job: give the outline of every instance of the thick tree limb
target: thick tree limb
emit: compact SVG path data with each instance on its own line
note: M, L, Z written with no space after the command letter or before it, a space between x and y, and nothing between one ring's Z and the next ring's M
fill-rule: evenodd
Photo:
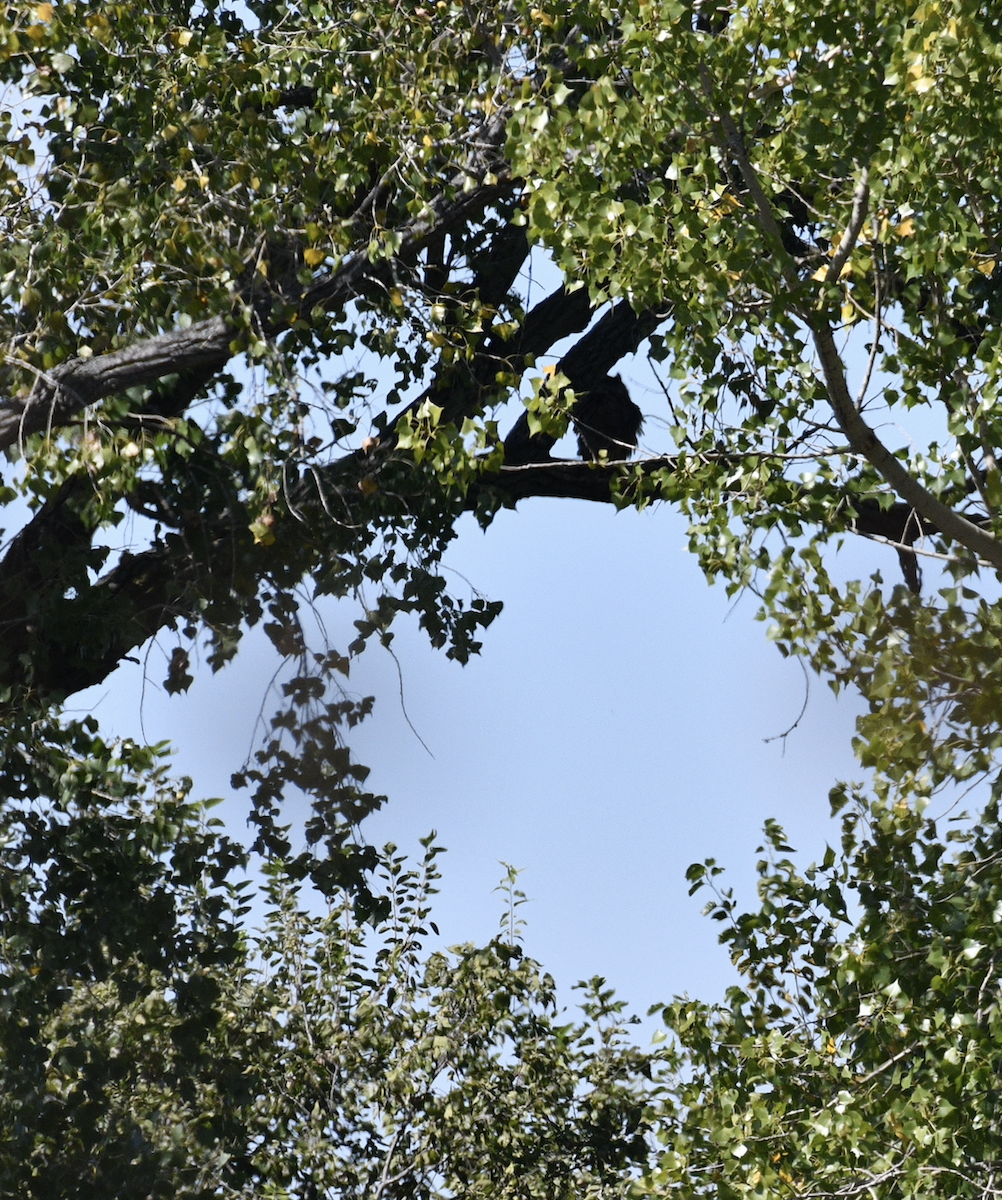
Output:
M0 683L35 687L61 698L103 680L126 656L164 627L199 616L198 598L206 594L206 579L220 578L208 591L226 591L235 558L252 553L258 573L265 567L266 548L253 545L244 524L226 514L207 520L205 511L144 553L124 555L113 569L91 584L85 567L93 569L90 528L78 517L70 500L87 501L86 480L82 486L39 511L15 539L0 565L0 633L4 652L0 657ZM520 374L529 358L587 325L593 313L584 289L569 293L563 287L529 311L517 337L506 342L488 334L474 362L457 364L435 381L458 417L483 403L499 369ZM474 284L486 303L499 303L511 286L528 249L522 232L508 227L495 238L495 249ZM176 415L212 377L215 370L203 364L154 397L150 407L162 415ZM323 470L326 497L340 493L349 507L365 463L354 452ZM323 502L310 475L290 497L296 508L324 522ZM163 362L161 339L149 339L142 352L155 355L154 379Z
M128 347L89 359L73 359L46 373L38 373L31 393L25 400L10 399L0 405L0 449L6 449L31 434L68 424L89 404L133 386L149 384L169 374L216 372L235 355L231 344L240 338L240 328L226 317L216 316L181 329L139 340ZM464 168L431 204L397 233L400 239L396 259L412 262L432 237L460 226L507 194L514 185L498 153L504 139L507 112L501 111L485 124ZM306 318L317 308L336 311L373 284L392 280L395 259L369 260L367 248L359 248L338 268L304 290L295 313ZM290 326L290 319L264 321L262 332L272 337ZM492 173L491 182L483 182Z
M226 514L170 536L140 554L126 554L93 585L85 581L90 536L67 503L58 502L41 510L18 536L0 565L0 686L32 686L60 699L104 680L126 656L164 628L199 615L208 577L218 594L229 594L230 581L244 566L258 577L267 569L269 548L254 544L244 525ZM467 495L467 508L513 504L532 497L576 499L597 503L619 502L631 492L630 474L640 471L648 496L659 497L651 476L675 470L676 458L667 456L626 464L556 460L519 466L506 466L482 479ZM890 542L915 565L909 548L919 534L937 532L928 522L920 522L911 506L902 502L883 509L875 499L850 500L844 528ZM354 456L339 463L343 497L355 494L348 474L365 472L365 462ZM297 498L307 519L325 520L322 502L315 491ZM63 598L68 583L78 587L77 597ZM50 614L39 610L52 604Z
M622 357L636 351L644 339L650 335L667 314L649 310L638 314L625 299L613 307L563 357L557 365L557 371L566 376L575 390L586 390L597 380L603 378ZM505 440L506 460L513 465L546 461L556 441L552 436L545 434L530 435L528 413L523 412Z
M483 407L498 390L508 391L508 384L498 386L495 377L500 373L520 377L530 360L544 353L557 342L586 328L594 314L585 288L569 292L563 285L530 310L514 338L508 341L490 332L484 339L471 364L461 363L440 372L433 383L390 422L389 431L393 430L405 414L416 411L425 400L431 399L443 408L442 421L458 423L466 416Z
M103 681L128 654L165 628L181 620L198 618L206 594L227 592L236 559L251 548L252 536L226 513L201 526L174 533L140 554L123 553L115 567L90 584L86 568L94 565L90 530L74 511L72 491L68 501L45 506L16 537L0 565L0 686L29 687L59 699ZM215 580L215 587L206 588L205 579ZM63 595L70 588L76 595Z
M44 376L40 375L30 395L24 400L7 400L0 408L0 449L6 449L34 433L62 426L74 419L85 407L105 397L134 386L152 383L169 374L189 371L202 372L220 370L233 355L229 345L235 335L235 327L224 317L213 317L188 328L143 339L126 348L89 359L72 359Z
M558 364L558 371L566 376L573 386L585 386L588 381L606 375L620 359L637 351L639 347L670 314L665 311L647 310L637 313L627 300L622 300L604 314L594 327L567 352Z

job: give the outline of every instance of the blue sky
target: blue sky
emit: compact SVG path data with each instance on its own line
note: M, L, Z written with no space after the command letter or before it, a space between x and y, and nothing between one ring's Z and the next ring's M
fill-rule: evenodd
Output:
M581 502L534 500L501 515L486 534L469 520L446 561L492 598L504 600L505 610L485 635L482 655L463 668L431 649L418 629L401 624L394 645L402 672L408 716L434 758L411 731L400 705L396 662L376 646L353 665L351 687L378 696L375 714L355 739L359 757L374 768L370 784L391 797L387 808L364 826L367 839L419 854L418 839L433 829L448 851L434 913L444 944L487 940L497 928L502 902L494 890L506 861L523 870L527 949L554 974L566 1001L576 980L602 974L639 1013L679 992L714 1000L734 976L714 924L700 915L703 899L688 897L684 873L690 862L714 856L741 897L753 902L755 852L765 818L779 818L806 866L838 832L828 818L828 791L838 778L860 777L850 751L855 705L814 680L805 718L786 740L765 741L793 723L804 701L804 675L769 643L750 596L733 605L721 588L710 588L685 548L685 521L667 507L621 513ZM78 698L119 733L175 742L177 769L193 775L200 795L227 795L229 775L244 760L275 663L272 652L250 639L235 664L214 678L201 671L188 696L168 697L159 689L164 655L154 648L145 668L126 663L105 685ZM327 611L332 638L347 643L356 609L347 603ZM239 833L246 808L238 796L223 809ZM895 567L892 553L864 545L862 558Z
M506 608L485 636L482 655L463 668L432 649L415 625L397 625L393 657L374 645L352 667L351 690L378 698L375 713L352 740L360 760L373 768L369 786L390 796L387 807L363 826L366 839L418 855L420 838L434 829L448 852L434 914L444 944L488 940L497 928L503 900L494 891L507 862L523 870L527 949L555 976L567 1001L575 981L601 974L638 1013L681 992L712 1001L735 977L714 925L700 914L705 896L688 897L686 866L711 856L727 869L725 880L748 906L754 904L756 852L766 818L778 818L805 867L840 833L829 817L828 791L838 781L863 776L850 748L859 701L812 679L805 717L785 740L776 737L793 724L805 700L805 674L769 643L752 595L734 602L708 584L686 548L686 521L665 505L640 513L580 502L536 499L499 515L486 534L468 517L446 559L460 594L471 584ZM201 671L187 696L169 698L159 689L169 649L153 648L143 666L125 663L106 684L76 699L116 732L175 743L177 769L195 778L196 794L230 796L223 811L237 834L243 834L246 802L229 794L229 777L247 755L275 668L273 650L250 635L236 663L214 678ZM865 579L876 569L896 583L900 572L893 551L850 537L835 574ZM645 358L624 363L621 374L646 414L664 414L664 398ZM333 643L342 650L353 639L357 606L330 602L323 615ZM531 302L553 285L552 269L536 256L525 288ZM649 416L640 452L665 451L664 421ZM893 445L908 444L908 431L885 420L881 435ZM936 421L920 412L908 420L925 435ZM849 354L852 373L861 374L866 355ZM407 717L398 698L400 663ZM575 454L570 437L554 453ZM361 360L357 367L378 374L377 365Z

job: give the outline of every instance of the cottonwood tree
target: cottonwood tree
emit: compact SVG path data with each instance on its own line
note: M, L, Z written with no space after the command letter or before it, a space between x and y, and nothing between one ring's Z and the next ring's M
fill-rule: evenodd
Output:
M451 596L438 567L461 512L473 510L486 526L498 508L538 494L638 506L668 499L692 516L692 544L708 573L760 592L779 644L870 701L860 729L863 758L909 790L991 769L997 738L997 609L979 581L1002 567L997 535L998 242L996 229L998 28L974 3L931 3L866 14L843 5L583 4L438 4L303 7L279 3L7 6L2 38L6 87L1 438L11 460L4 499L32 507L0 562L0 681L11 704L55 703L105 676L155 634L171 640L170 691L189 686L189 648L202 638L213 669L232 657L244 628L258 622L294 666L288 707L245 782L253 784L264 843L282 844L273 819L288 783L315 793L309 840L343 850L343 830L374 805L336 732L365 713L328 682L402 611L415 612L434 643L463 661L498 605ZM672 440L624 466L603 449L593 461L553 460L553 443L622 356L644 345L664 369L663 419ZM907 588L891 551L886 586L836 585L823 552L852 531L896 547ZM309 648L299 610L306 594L362 597L357 638L350 646ZM563 280L543 299L525 289L532 248L549 253ZM932 437L896 450L885 429L919 410ZM505 401L536 379L523 419L498 425ZM111 549L107 529L119 525L128 549ZM923 589L919 561L935 566Z
M247 932L247 884L237 872L244 857L144 746L104 744L91 721L45 725L36 718L31 762L17 753L24 731L5 728L3 836L0 845L0 1184L6 1194L28 1197L236 1197L665 1196L993 1196L1002 1141L998 1100L1002 884L998 811L947 834L902 801L891 808L842 787L834 799L844 811L842 845L805 873L797 867L778 827L770 823L759 869L761 907L741 913L712 860L689 870L693 886L715 889L711 906L742 979L719 1005L678 998L661 1008L669 1040L645 1053L628 1042L623 1009L602 981L592 981L580 1017L561 1012L550 980L521 952L518 883L510 873L500 935L487 945L426 953L437 847L412 867L390 847L380 857L371 887L381 904L361 923L352 893L319 914L285 864L274 859L267 870L262 931Z
M964 0L859 7L842 3L375 3L365 5L8 4L0 28L4 85L0 437L9 455L3 494L12 535L0 563L0 688L3 694L0 1056L4 1186L17 1194L457 1195L995 1196L998 1167L1000 850L996 805L945 834L927 806L940 788L995 779L999 728L999 329L1000 23L993 9ZM758 594L779 646L866 699L857 745L874 789L836 788L844 842L805 873L769 827L757 911L739 913L712 862L692 869L693 886L721 887L712 906L744 979L721 1006L667 1004L668 1050L646 1059L620 1043L615 1003L601 990L589 1000L592 1026L564 1023L538 970L518 956L513 924L490 948L423 958L428 881L347 836L374 804L343 735L367 710L337 688L350 658L406 611L454 658L466 659L497 607L449 595L439 566L462 512L480 517L535 495L683 508L705 571ZM149 747L104 742L93 719L66 720L58 706L159 635L171 649L168 689L185 691L194 646L219 668L257 622L289 664L286 707L242 781L254 788L260 850L271 852L266 933L246 932L239 849L212 827ZM629 437L586 437L615 364L639 347L667 383L636 458ZM326 593L362 603L354 645L311 647L307 604ZM883 578L837 583L832 554L852 535L890 542ZM311 792L310 855L291 856L280 807L288 786ZM296 890L306 872L334 898L331 918L300 911ZM590 460L553 458L559 436L576 422ZM547 255L560 284L538 298L525 274Z
M5 794L27 796L4 804L0 860L0 1191L29 1200L57 1197L318 1197L549 1196L566 1191L613 1198L647 1166L660 1065L627 1039L622 1005L598 981L588 988L576 1015L558 1007L552 980L521 950L520 893L510 875L500 935L485 945L427 952L437 848L427 842L423 861L411 866L389 846L376 862L369 889L379 903L362 923L354 894L345 894L320 914L281 861L271 860L261 898L262 930L248 931L248 882L239 878L244 857L146 747L106 745L85 721L72 727L35 729L36 754L19 779L4 771Z
M663 1112L662 1150L637 1195L847 1196L994 1196L1002 1132L995 1080L999 1063L1000 839L997 807L989 806L983 820L948 832L906 805L876 806L843 787L834 798L844 813L841 846L805 872L796 867L779 826L769 824L758 873L761 908L740 914L713 861L689 869L694 890L710 884L716 893L709 907L743 977L721 1006L677 999L662 1010L688 1071L676 1078Z

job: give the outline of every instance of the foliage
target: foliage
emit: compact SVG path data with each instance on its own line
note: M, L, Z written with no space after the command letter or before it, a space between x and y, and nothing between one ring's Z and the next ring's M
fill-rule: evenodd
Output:
M829 850L823 864L800 875L776 825L768 827L767 857L759 865L761 910L738 915L731 894L719 890L709 909L727 924L722 938L745 977L720 1008L679 1000L662 1012L692 1070L677 1092L683 1121L665 1132L666 1149L647 1183L655 1194L754 1196L982 1196L993 1194L1002 1139L997 1083L1000 1067L1000 993L998 977L1002 883L997 811L946 836L961 846L950 854L936 823L902 804L893 809L863 804L857 796L843 822L842 853ZM713 881L720 869L711 863L691 869L695 889Z
M416 613L434 643L464 661L500 605L451 596L439 566L464 509L488 523L497 506L539 493L643 505L664 497L691 514L693 547L709 573L757 591L781 649L805 656L836 686L859 686L871 707L859 730L862 759L903 795L993 771L998 738L996 593L980 577L999 568L996 394L998 369L998 23L972 0L898 4L875 15L826 0L805 5L570 4L558 12L521 3L347 6L74 4L7 7L0 62L7 85L1 440L21 463L4 493L35 508L2 561L4 686L49 704L102 677L155 632L175 630L168 690L190 686L190 644L202 638L213 670L231 658L246 626L262 622L289 669L291 704L253 773L262 847L283 852L274 817L287 787L305 787L316 803L310 843L329 850L330 887L359 873L343 831L377 805L337 734L366 712L345 701L335 675L402 612ZM672 378L665 395L674 448L629 467L552 460L545 451L507 462L497 419L543 353L578 333L530 404L526 437L551 438L574 419L573 397L644 340ZM827 548L852 530L896 545L909 589L837 582ZM303 604L325 595L358 597L363 609L352 645L309 650ZM518 278L533 245L551 254L565 283L534 306ZM884 444L876 425L895 419L914 429L914 449ZM922 591L917 554L953 576ZM291 769L304 746L313 770Z
M578 1022L558 1010L551 982L520 949L519 893L511 871L500 935L487 945L425 953L438 850L430 841L416 869L389 847L379 857L381 913L360 924L351 897L318 909L279 860L268 869L260 934L246 932L249 899L238 853L161 769L152 791L148 753L129 745L109 747L81 726L48 732L50 758L23 771L25 804L6 824L2 861L0 1053L0 1175L5 1193L22 1196L636 1196L982 1196L991 1192L1002 1139L998 1102L1002 881L996 811L947 833L903 803L892 809L843 792L843 845L805 873L798 872L778 826L770 825L759 871L761 906L741 914L712 860L690 870L693 888L714 887L710 908L743 978L721 1006L678 998L660 1010L670 1041L645 1053L630 1044L621 1004L599 979L588 987ZM87 781L117 776L119 793L95 805Z
M169 1145L173 1113L193 1100L191 1078L207 1073L218 1089L235 1092L244 1083L241 1058L210 1055L205 1038L215 1022L219 983L246 954L239 926L241 885L230 878L246 856L201 818L201 809L188 798L189 781L171 782L155 752L129 743L105 745L91 718L61 726L53 722L29 732L22 726L5 731L4 806L0 852L0 1069L4 1134L0 1148L1 1189L9 1195L147 1195L150 1172L185 1161L184 1147ZM142 1104L158 1109L164 1138L151 1140ZM198 1117L212 1127L215 1117L205 1111Z
M996 1163L998 827L993 799L955 857L925 813L939 792L987 781L997 801L1002 712L999 660L1002 129L1000 17L975 0L663 2L329 3L5 4L0 17L0 442L11 460L0 496L15 532L0 561L2 757L5 1172L22 1195L316 1192L563 1194L622 1190L807 1195L994 1194ZM352 658L412 613L437 647L465 662L500 605L451 595L440 568L463 512L488 525L499 508L538 495L642 506L668 500L691 517L691 545L708 574L755 592L778 647L866 699L856 744L874 793L852 800L841 851L801 878L789 860L763 862L761 911L739 917L725 892L715 907L747 984L720 1007L669 1005L671 1090L635 1090L648 1062L617 1041L615 1003L599 991L586 1012L609 1036L557 1024L549 985L504 937L483 950L418 957L427 884L353 835L378 804L345 740L372 705L343 691ZM219 670L259 624L283 661L284 706L235 784L252 787L258 850L271 860L270 925L257 943L242 931L241 851L219 837L148 747L106 744L93 722L64 722L58 707L157 635L171 643L168 691L191 686L193 652ZM643 344L663 380L668 445L647 444L638 462L552 458L580 397ZM834 556L850 533L888 542L892 577L847 581ZM311 644L313 606L326 595L359 605L350 645ZM305 852L294 856L281 805L290 788L311 796ZM321 919L300 910L296 892L308 875L339 908ZM537 303L525 271L548 256L561 282ZM652 1164L638 1138L655 1125L664 1148ZM505 437L506 404L521 394L526 410Z
M5 901L0 913L0 958L5 974L0 1023L0 1180L4 1194L31 1197L375 1196L614 1194L645 1159L653 1063L625 1039L620 1004L595 981L584 998L581 1021L567 1020L555 1006L552 983L517 945L518 927L506 914L500 935L487 945L423 953L438 849L430 844L418 870L388 848L378 859L386 916L360 925L350 898L318 915L303 906L298 885L278 860L270 868L261 934L246 933L245 884L234 883L232 847L163 779L160 791L140 802L128 782L132 747L115 753L96 742L79 761L67 749L64 774L79 776L104 755L124 780L121 803L98 808L79 790L49 797L9 826L3 864Z

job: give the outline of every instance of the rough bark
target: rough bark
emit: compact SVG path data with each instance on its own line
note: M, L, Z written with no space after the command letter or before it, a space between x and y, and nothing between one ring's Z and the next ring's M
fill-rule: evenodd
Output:
M187 327L140 339L126 347L88 359L73 358L50 372L38 372L28 397L0 399L0 450L16 445L31 434L61 427L73 421L87 406L131 387L150 384L173 373L208 379L241 350L249 332L236 319L218 315ZM272 337L291 327L298 316L308 317L316 308L336 312L375 284L391 282L398 263L411 264L432 239L465 224L508 195L516 187L501 156L507 112L499 112L484 127L478 145L447 190L400 230L397 256L370 261L366 247L354 252L341 266L307 287L287 314L262 318L257 333ZM473 187L464 186L472 180L480 181Z

